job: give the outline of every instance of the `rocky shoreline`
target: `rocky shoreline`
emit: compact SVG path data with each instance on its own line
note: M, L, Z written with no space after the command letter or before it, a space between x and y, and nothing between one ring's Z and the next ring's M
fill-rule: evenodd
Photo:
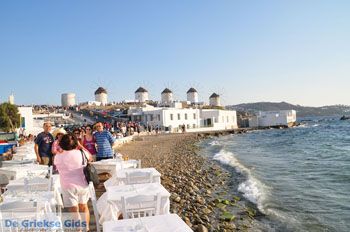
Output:
M170 134L168 135L159 135L139 137L135 138L135 141L118 149L119 152L127 156L131 159L141 159L142 163L142 167L155 167L162 175L161 180L163 185L171 194L171 213L176 213L195 231L234 231L236 230L245 231L249 230L256 215L256 209L252 206L248 206L246 201L241 200L240 196L234 195L230 190L234 184L232 174L217 164L208 160L200 154L199 141L208 135L199 134Z

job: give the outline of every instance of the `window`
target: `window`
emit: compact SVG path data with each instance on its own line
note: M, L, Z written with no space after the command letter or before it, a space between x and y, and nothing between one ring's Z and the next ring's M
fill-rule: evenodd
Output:
M178 116L178 120L181 120L181 117L179 112Z
M227 116L227 120L226 120L228 124L229 120L229 116Z
M222 121L224 124L225 121L224 116L222 116Z
M193 128L196 128L196 124L193 124Z
M160 114L157 115L157 120L160 121Z
M150 116L150 121L153 121L154 120L153 115L152 113Z
M187 113L185 113L185 120L187 120Z
M196 119L196 113L193 114L193 119Z
M173 120L173 114L170 114L170 120Z

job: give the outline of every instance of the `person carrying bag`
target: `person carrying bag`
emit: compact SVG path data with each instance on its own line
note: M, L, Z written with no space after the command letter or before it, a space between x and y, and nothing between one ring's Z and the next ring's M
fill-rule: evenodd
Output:
M97 171L95 167L89 162L83 149L80 149L82 156L82 165L84 166L83 171L87 182L93 182L93 183L95 186L100 184L100 183Z

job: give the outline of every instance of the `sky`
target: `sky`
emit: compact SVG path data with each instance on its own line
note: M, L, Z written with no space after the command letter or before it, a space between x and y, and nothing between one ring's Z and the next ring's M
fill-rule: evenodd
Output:
M146 87L152 100L160 100L160 94L165 87L170 88L174 93L174 98L178 100L186 100L186 91L191 87L197 89L200 101L208 102L209 96L214 92L219 94L224 105L266 101L279 102L284 101L294 104L317 106L340 104L350 105L350 1L346 0L243 0L221 0L217 1L193 0L160 1L155 0L101 1L76 0L46 1L42 0L22 1L0 1L0 102L7 101L9 95L14 92L16 104L60 104L62 93L72 92L76 94L78 103L94 99L94 92L100 85L108 90L109 101L121 101L127 99L134 99L134 92L140 86Z

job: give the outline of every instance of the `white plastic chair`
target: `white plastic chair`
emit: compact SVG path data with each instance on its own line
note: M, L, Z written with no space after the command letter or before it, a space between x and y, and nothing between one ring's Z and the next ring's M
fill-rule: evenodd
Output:
M32 212L33 210L36 212L38 212L39 207L36 201L22 202L24 201L15 201L11 202L7 202L9 203L4 202L1 204L0 205L0 211L3 212L9 211L10 212L20 212L18 211Z
M141 160L138 160L137 164L137 168L141 168Z
M25 220L37 220L45 215L51 217L52 221L56 221L61 220L60 217L56 216L52 214L51 209L48 202L44 207L40 207L36 201L22 202L24 201L13 201L15 202L2 203L0 206L0 226L1 232L8 231L9 228L7 228L2 224L5 219L17 220L19 222ZM56 227L51 231L63 231L62 227ZM10 231L19 231L19 228L10 228Z
M30 220L36 219L38 218L39 208L37 202L31 201L33 202L29 202L15 201L16 202L2 203L0 206L0 226L1 232L10 231L18 231L18 228L7 227L3 224L6 219L9 219L19 221L26 219L32 219Z
M122 211L123 217L124 219L135 218L152 216L159 215L160 211L160 206L161 198L160 194L157 194L157 196L141 195L133 197L122 197L121 202L122 200Z
M134 171L130 172L126 172L126 184L137 184L152 183L153 181L153 173L150 171Z
M89 185L89 191L92 204L94 212L96 228L96 231L99 232L101 231L101 227L100 222L99 224L100 219L97 207L97 200L95 190L93 183L94 182L90 182Z
M52 180L53 170L53 165L52 165L48 167L50 168L49 169L48 172L49 170L48 176L49 174L49 180L48 191L51 191L52 190L52 186L53 182L52 184L53 178Z
M24 178L24 185L23 187L26 192L46 191L52 191L52 180L50 177L49 180L45 179L42 179L42 182L39 182L40 179L32 179ZM21 191L21 187L17 187L15 191Z

